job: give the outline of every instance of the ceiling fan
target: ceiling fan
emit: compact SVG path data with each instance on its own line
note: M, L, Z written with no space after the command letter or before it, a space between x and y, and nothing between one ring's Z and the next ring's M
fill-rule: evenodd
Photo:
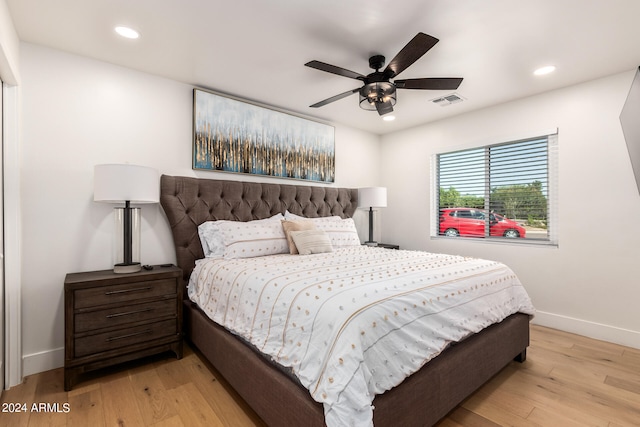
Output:
M360 107L366 110L377 110L380 116L393 111L393 107L396 103L396 89L441 90L456 90L464 79L460 78L422 78L390 81L415 62L434 46L440 40L423 33L418 33L392 60L383 71L379 71L385 64L385 57L381 55L374 55L369 58L369 66L376 71L366 76L346 69L314 60L305 64L305 66L346 77L362 81L364 86L331 97L310 106L314 108L318 108L353 94L359 91Z

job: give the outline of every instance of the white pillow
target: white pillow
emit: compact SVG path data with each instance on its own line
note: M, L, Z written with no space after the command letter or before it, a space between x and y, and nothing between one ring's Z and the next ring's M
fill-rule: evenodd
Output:
M296 246L300 255L307 255L321 253L332 252L333 248L330 240L328 236L324 231L315 229L309 229L311 230L291 231L289 233L295 243Z
M228 259L241 258L246 258L278 254L285 253L289 253L289 247L280 221L274 221L231 222L224 222L219 225L219 230L223 237L225 247L223 256Z
M224 256L225 248L226 247L219 229L219 225L227 222L238 223L238 221L219 220L217 221L206 221L198 226L198 232L205 257L212 258L219 258ZM256 223L270 221L280 221L285 217L280 213L279 213L271 217L265 219L250 221L246 223Z
M325 231L329 238L334 248L339 248L353 246L360 246L361 244L355 225L355 223L352 218L340 219L338 216L338 220L315 221L315 224L317 229Z
M322 221L331 220L339 220L343 219L339 216L321 217L314 218L310 218L291 213L287 209L284 214L285 220L311 220L315 221L318 220Z
M226 221L219 220L221 221L206 221L198 226L198 233L203 251L205 257L210 258L221 257L224 251L224 243L218 229L218 225Z
M284 216L285 219L288 220L294 220L305 219L305 217L294 214L286 210Z

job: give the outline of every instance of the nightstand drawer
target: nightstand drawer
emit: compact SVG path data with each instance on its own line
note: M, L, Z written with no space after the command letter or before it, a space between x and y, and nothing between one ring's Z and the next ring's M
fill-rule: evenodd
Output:
M74 320L74 328L76 333L82 332L125 324L154 319L169 316L176 316L177 312L177 307L175 298L139 304L121 305L117 307L101 310L76 314Z
M174 319L118 330L75 339L75 353L74 357L80 357L105 351L119 348L164 337L176 335L178 332L177 321Z
M74 292L74 307L75 309L92 307L114 303L131 302L138 300L168 295L175 295L177 292L175 279L164 279L166 280L143 281L116 285L96 287L87 289L79 289Z

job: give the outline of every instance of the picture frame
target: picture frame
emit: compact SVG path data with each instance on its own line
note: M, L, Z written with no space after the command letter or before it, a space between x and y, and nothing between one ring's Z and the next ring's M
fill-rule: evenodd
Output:
M194 170L202 170L248 174L332 183L335 181L335 130L333 126L262 106L201 89L193 89L193 135L192 166Z

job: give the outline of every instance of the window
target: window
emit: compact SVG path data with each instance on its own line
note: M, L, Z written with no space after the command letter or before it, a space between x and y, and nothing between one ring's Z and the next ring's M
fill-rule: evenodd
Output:
M433 174L434 216L432 235L437 236L472 238L484 238L514 242L543 243L556 244L556 231L555 199L557 175L556 159L557 133L544 136L435 155L432 167Z

